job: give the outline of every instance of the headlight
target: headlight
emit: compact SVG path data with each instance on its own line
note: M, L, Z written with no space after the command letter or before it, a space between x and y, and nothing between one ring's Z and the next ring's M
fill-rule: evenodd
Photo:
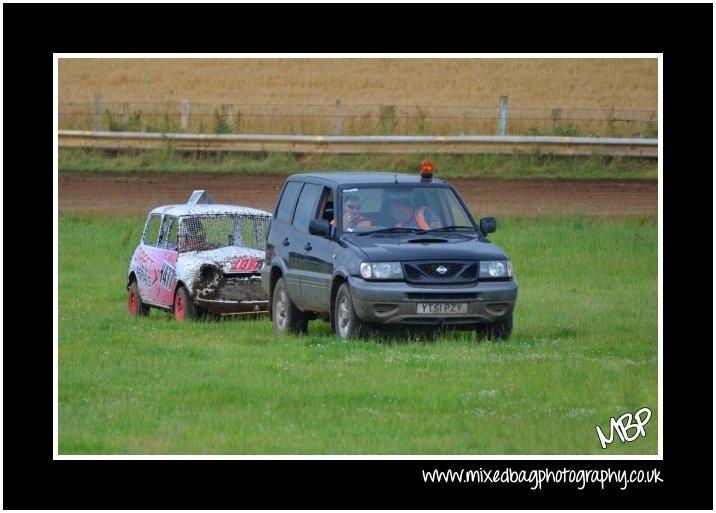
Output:
M507 260L508 261L481 261L479 275L482 278L508 278L513 276L513 270L511 261Z
M220 276L220 270L212 265L203 265L200 270L200 274L202 282L206 285L211 285L219 282Z
M363 278L368 279L402 279L403 277L402 269L400 263L396 262L378 262L374 263L368 262L361 262L360 267L360 273Z

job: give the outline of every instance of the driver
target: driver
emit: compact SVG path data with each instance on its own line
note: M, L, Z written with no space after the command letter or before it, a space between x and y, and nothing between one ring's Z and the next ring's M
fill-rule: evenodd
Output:
M372 221L366 218L362 217L360 209L361 209L361 203L360 198L356 195L347 195L343 201L343 227L344 231L352 231L357 228L368 227L373 225Z
M207 246L206 235L203 225L199 220L190 218L186 220L183 226L183 246L185 251L193 251L206 249Z

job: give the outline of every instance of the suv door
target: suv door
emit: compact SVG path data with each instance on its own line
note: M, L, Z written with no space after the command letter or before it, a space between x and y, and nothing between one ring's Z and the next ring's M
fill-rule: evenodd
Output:
M303 247L302 269L300 273L300 282L303 295L302 302L303 307L312 311L328 312L330 308L330 285L332 280L334 267L334 260L333 256L336 252L332 246L336 243L331 239L316 235L308 234L308 225L306 223L304 236L307 242ZM326 209L334 203L335 193L328 187L322 187L319 196L319 200L309 219L326 219ZM302 224L301 229L305 229Z
M296 244L291 225L298 197L302 189L303 182L289 181L285 185L277 203L276 210L272 219L267 242L267 254L273 255L269 260L276 261L281 261L283 265L279 265L283 271L284 281L290 298L297 298L300 294L300 285L297 274L290 269L289 256L292 238Z
M289 296L299 308L304 309L315 302L317 281L314 276L321 271L322 263L315 257L314 245L322 246L319 242L321 238L309 235L309 224L311 219L317 218L319 203L323 196L323 187L317 184L305 183L299 195L290 228L288 230L288 237L280 244L287 249L287 258L286 281Z

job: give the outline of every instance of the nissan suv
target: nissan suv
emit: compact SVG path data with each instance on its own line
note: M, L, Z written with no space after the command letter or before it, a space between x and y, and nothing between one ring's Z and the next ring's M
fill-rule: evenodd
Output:
M511 334L518 287L511 262L504 251L485 237L497 229L494 217L485 217L476 223L463 199L451 183L432 177L432 162L424 161L419 175L374 172L322 172L290 175L285 181L268 228L265 261L261 269L261 284L269 299L269 314L277 334L306 334L309 320L320 319L329 322L338 338L345 340L367 337L390 328L475 330L478 338L507 339Z

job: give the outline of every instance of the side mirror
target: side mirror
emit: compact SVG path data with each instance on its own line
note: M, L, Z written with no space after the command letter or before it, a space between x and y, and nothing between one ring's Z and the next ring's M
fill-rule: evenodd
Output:
M330 238L331 234L331 226L329 221L325 219L311 219L309 223L309 234L321 236L326 238Z
M480 219L480 229L484 234L493 233L496 231L496 219L493 217L485 217Z

